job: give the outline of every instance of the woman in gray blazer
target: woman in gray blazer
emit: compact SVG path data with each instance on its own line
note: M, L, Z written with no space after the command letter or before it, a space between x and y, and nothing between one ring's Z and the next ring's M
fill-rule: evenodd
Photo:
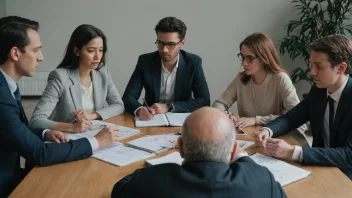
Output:
M37 128L43 128L61 131L72 132L81 132L89 128L91 120L100 119L104 120L111 117L124 113L124 105L119 93L112 80L108 70L105 66L105 56L107 49L107 39L101 30L91 25L84 24L76 28L72 34L69 42L67 46L65 55L58 67L49 74L48 83L41 98L34 111L29 123L30 127Z

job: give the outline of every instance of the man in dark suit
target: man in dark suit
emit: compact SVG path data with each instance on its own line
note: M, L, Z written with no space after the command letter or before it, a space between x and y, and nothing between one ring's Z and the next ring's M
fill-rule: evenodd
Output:
M265 146L268 152L274 157L292 160L299 161L306 165L336 166L342 171L352 180L352 107L351 103L352 99L352 79L349 75L351 70L352 52L352 42L347 37L340 35L334 35L318 39L310 45L311 55L310 59L311 65L310 74L315 82L308 95L303 101L284 115L269 123L259 131L256 140L257 144ZM283 140L268 138L283 135L307 122L310 121L311 128L313 136L313 143L312 148L295 146L290 145Z
M257 164L247 155L235 141L236 137L234 126L228 117L221 111L214 108L204 107L193 112L186 120L183 127L182 138L180 137L178 141L179 150L181 155L184 159L182 166L175 164L164 164L152 166L137 170L132 174L125 177L115 184L112 193L112 197L124 198L125 197L151 197L155 198L162 197L238 197L245 198L249 197L274 198L286 197L285 193L268 169Z
M62 132L39 129L31 129L27 127L28 122L23 109L20 93L16 83L22 76L33 76L39 64L43 59L41 48L42 45L37 30L39 27L39 23L24 18L13 16L0 18L0 114L0 197L7 197L11 192L19 183L23 176L20 166L20 155L24 157L30 164L44 166L88 158L94 150L110 145L117 140L120 131L115 127L109 127L104 129L94 137L90 138L84 138L74 141L69 141ZM42 140L56 142L47 144Z
M201 57L181 50L185 43L186 25L178 19L173 17L167 17L159 21L155 28L157 39L156 44L158 51L142 55L139 57L137 65L129 81L122 99L125 105L126 111L139 117L143 120L150 120L153 114L162 114L168 112L173 112L177 113L186 112L191 112L201 107L210 105L210 97L207 83L203 71ZM152 107L150 111L138 102L143 87L145 90L145 102Z

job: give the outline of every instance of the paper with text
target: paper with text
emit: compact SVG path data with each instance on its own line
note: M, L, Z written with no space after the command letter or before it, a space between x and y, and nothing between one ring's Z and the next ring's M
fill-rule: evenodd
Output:
M289 164L283 161L267 156L263 155L259 153L254 153L256 154L250 155L251 159L255 161L256 163L269 169L269 170L274 176L276 181L280 183L282 187L283 186L284 186L302 179L307 177L312 174L311 173L311 172L305 170Z
M154 155L156 155L155 154L141 150L138 150L133 148L127 147L124 145L120 143L120 145L116 145L108 148L97 151L92 157L93 157L100 160L117 166L124 166L137 161L145 159Z
M93 120L92 119L90 128L85 131L86 132L76 133L65 133L65 134L69 139L74 140L82 138L86 138L93 137L101 131L104 127L109 126L114 126L114 124L109 123L101 121L95 120ZM125 138L133 136L140 133L140 131L136 129L128 128L130 127L119 126L120 132L119 140L125 139Z

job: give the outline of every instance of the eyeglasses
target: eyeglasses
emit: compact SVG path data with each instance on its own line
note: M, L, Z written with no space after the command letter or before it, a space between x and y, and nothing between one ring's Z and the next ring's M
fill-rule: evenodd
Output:
M238 57L241 62L244 62L242 61L247 60L247 63L252 63L253 61L254 60L258 58L259 57L249 56L251 55L245 56L244 56L240 53L236 55L238 56Z
M155 43L157 47L157 48L161 49L165 47L163 46L165 46L170 50L174 49L176 46L177 45L182 41L182 38L179 42L175 43L171 42L169 43L165 43L161 41L157 40Z

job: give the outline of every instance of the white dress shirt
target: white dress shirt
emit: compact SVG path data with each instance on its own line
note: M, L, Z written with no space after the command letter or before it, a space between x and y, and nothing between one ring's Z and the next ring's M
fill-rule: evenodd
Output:
M164 66L163 61L161 61L162 66L161 71L161 78L160 95L159 102L165 104L174 101L175 95L174 96L175 90L175 85L176 75L178 67L179 59L179 55L175 66L171 72Z
M93 90L92 81L89 86L90 87L85 87L85 86L81 84L82 103L82 109L87 112L90 113L95 111L95 107L93 95Z
M161 66L162 64L161 71L161 81L160 92L159 103L166 104L170 102L174 101L175 97L175 87L176 75L179 63L179 54L177 60L177 61L175 66L171 72L165 67L163 62L161 59ZM143 106L139 106L134 112L134 115L138 116L137 115L137 111Z

